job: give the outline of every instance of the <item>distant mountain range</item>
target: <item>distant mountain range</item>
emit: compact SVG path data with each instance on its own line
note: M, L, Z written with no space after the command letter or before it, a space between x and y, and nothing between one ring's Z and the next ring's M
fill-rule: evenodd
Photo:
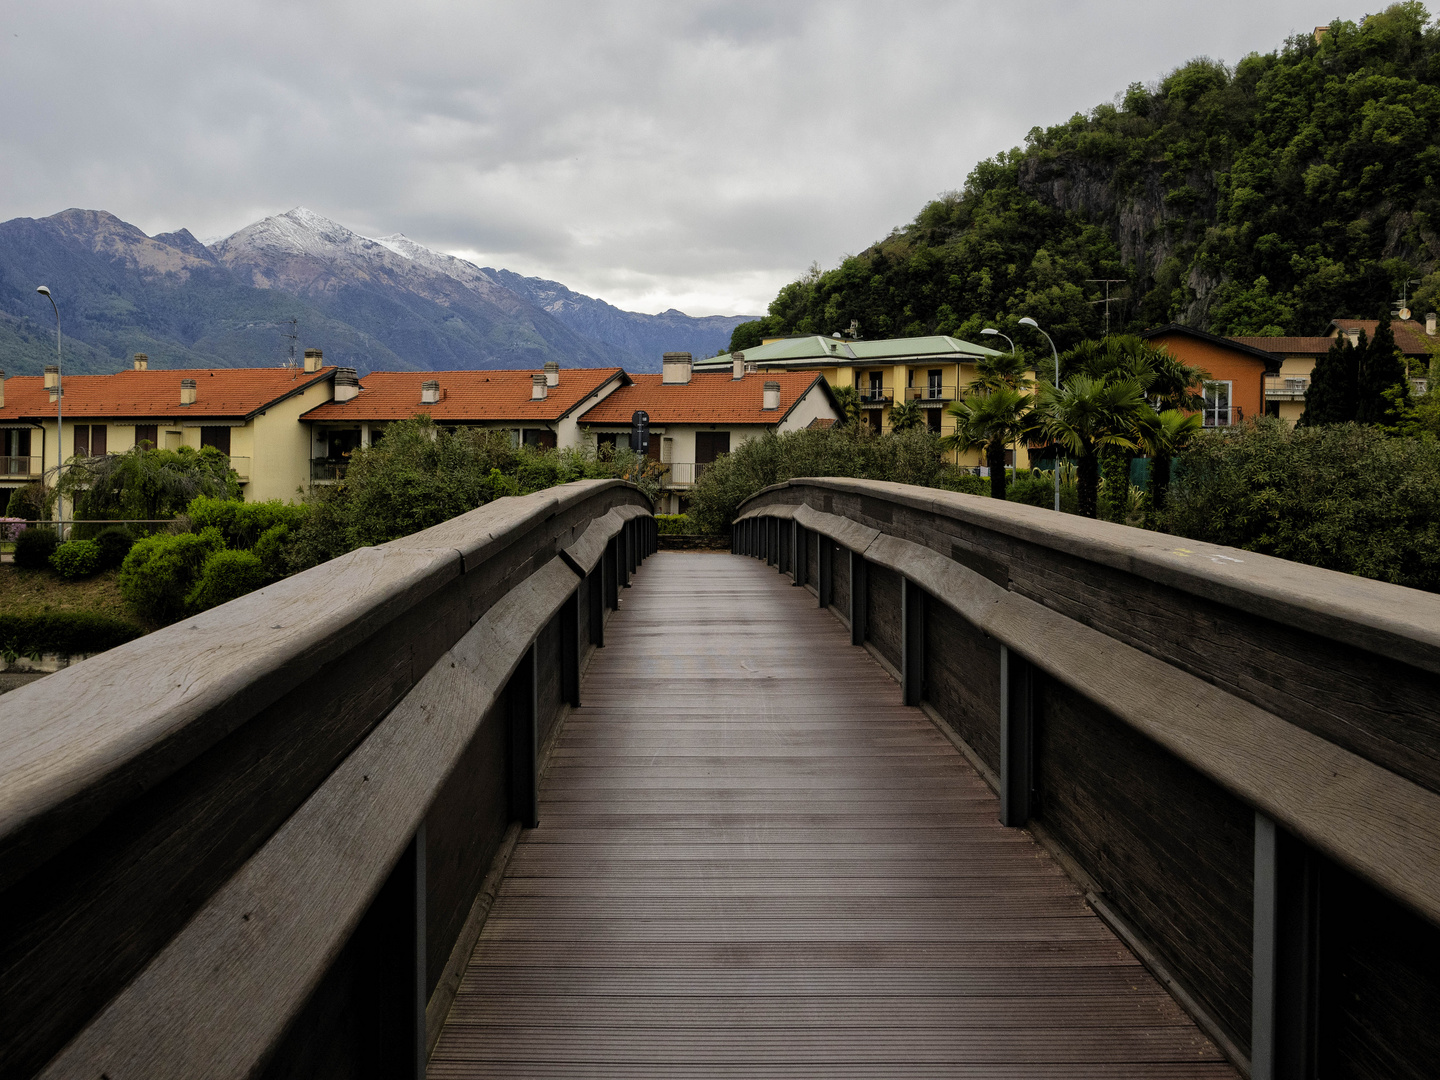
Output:
M565 366L621 365L632 371L659 371L663 352L684 350L703 357L727 346L734 326L755 316L691 317L672 309L656 316L625 311L550 281L482 267L420 245L399 234L370 239L303 208L261 220L207 246L186 230L152 236L106 212L73 209L42 219L17 218L0 224L0 368L8 374L37 374L54 359L53 315L34 287L49 284L61 308L66 372L110 372L128 365L133 352L147 353L152 367L267 366L287 360L293 326L296 348L321 347L327 361L367 371L537 367L551 359Z

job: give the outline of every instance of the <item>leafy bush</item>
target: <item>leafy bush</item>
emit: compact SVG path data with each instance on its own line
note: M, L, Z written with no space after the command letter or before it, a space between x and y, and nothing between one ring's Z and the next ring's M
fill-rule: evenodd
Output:
M223 537L214 526L203 529L199 534L190 533L150 536L137 541L125 559L119 575L119 585L122 596L142 615L160 621L171 621L184 615L186 599L199 577L206 558L223 547Z
M54 553L59 543L57 534L53 529L32 527L22 531L15 541L14 562L17 567L29 569L44 569L50 567L50 558Z
M1159 525L1166 532L1431 591L1440 591L1440 444L1434 440L1383 436L1375 428L1346 424L1290 429L1278 420L1263 419L1229 432L1205 432L1181 457Z
M688 515L683 513L674 515L664 514L656 514L655 518L659 535L687 535L696 532L696 526Z
M139 627L112 617L88 612L46 612L34 614L0 614L0 653L10 660L18 656L37 657L46 653L75 654L100 652L140 636L143 632Z
M128 452L87 459L78 459L68 467L59 489L74 502L76 518L152 520L173 518L199 494L236 500L240 491L237 473L230 469L228 456L211 446L196 450L187 446L174 450L136 448Z
M99 569L106 570L120 566L136 540L127 528L120 526L109 526L98 533L93 541L98 547L100 560Z
M198 579L186 597L186 606L193 611L202 611L240 597L265 585L268 579L262 560L253 552L223 549L214 552L205 559Z
M10 495L5 512L6 516L32 522L41 520L45 515L45 508L48 501L50 492L42 483L32 482L14 490Z
M101 552L99 547L93 540L72 540L58 545L50 557L50 565L66 579L77 579L91 576L101 568Z
M290 537L290 527L284 524L277 524L266 530L256 542L252 550L255 555L260 561L268 580L276 580L288 574L287 553Z
M240 549L251 549L265 532L280 524L297 530L308 515L308 506L272 500L251 503L208 496L199 496L188 504L185 513L190 522L190 529L196 531L208 527L218 528L229 546Z
M990 496L989 478L981 477L967 471L962 471L953 467L948 467L937 480L935 486L947 490L980 496Z

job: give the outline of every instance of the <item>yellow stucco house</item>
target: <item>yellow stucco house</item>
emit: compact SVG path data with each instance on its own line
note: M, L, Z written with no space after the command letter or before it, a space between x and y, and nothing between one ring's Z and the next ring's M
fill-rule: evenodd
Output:
M291 500L310 487L308 433L299 416L332 398L337 375L354 379L353 371L324 366L320 350L306 350L304 366L236 369L149 370L147 358L137 354L132 369L111 375L65 376L60 399L53 370L44 375L4 379L0 393L0 507L14 488L43 477L53 483L62 459L124 452L143 442L162 448L214 446L229 455L247 501L271 499ZM58 437L57 409L63 405L63 448Z

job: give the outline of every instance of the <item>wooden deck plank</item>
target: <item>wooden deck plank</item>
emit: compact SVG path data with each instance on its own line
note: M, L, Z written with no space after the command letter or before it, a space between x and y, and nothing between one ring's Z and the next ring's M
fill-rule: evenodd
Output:
M722 555L663 552L645 562L587 673L581 700L562 733L542 785L540 827L521 836L430 1064L430 1077L908 1076L1233 1078L1235 1071L1087 906L1074 885L1024 831L1002 829L990 788L917 709L901 707L892 679L811 596L757 561Z

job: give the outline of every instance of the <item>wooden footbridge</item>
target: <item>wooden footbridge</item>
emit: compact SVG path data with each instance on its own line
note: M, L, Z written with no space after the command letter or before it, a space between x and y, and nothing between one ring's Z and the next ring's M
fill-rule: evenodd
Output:
M768 489L743 506L731 554L660 552L646 499L619 482L587 482L494 504L402 541L354 553L0 697L0 1078L383 1077L1427 1077L1440 1057L1440 599L1235 551L977 498L861 481L811 480Z

